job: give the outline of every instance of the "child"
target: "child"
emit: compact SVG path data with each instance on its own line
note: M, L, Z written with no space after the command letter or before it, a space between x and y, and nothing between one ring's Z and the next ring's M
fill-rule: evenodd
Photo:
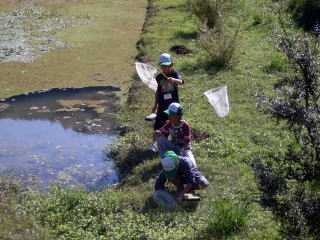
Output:
M190 193L195 190L207 188L209 184L208 180L201 174L201 173L196 167L192 167L187 160L183 157L177 156L175 152L171 151L166 151L161 159L161 163L163 170L160 174L156 181L155 186L155 191L161 190L165 190L165 183L168 181L174 184L177 189L176 198L178 202L182 201L186 193Z
M154 130L158 130L164 125L168 118L168 116L164 112L172 102L179 102L178 89L178 85L185 83L181 79L180 75L173 67L173 62L170 54L166 53L160 54L159 64L161 69L161 73L156 76L156 79L158 86L157 90L155 94L155 100L154 105L152 109L152 113L156 113L156 117L154 126ZM157 147L156 143L153 143L150 150L157 151ZM154 138L155 141L155 135Z
M175 152L175 153L184 157L190 162L191 166L195 167L197 166L193 154L191 150L191 130L187 122L182 119L183 111L182 107L178 102L174 102L169 105L168 109L164 113L168 115L169 120L167 121L165 125L158 130L156 130L157 141L161 157L163 157L166 151L171 150Z

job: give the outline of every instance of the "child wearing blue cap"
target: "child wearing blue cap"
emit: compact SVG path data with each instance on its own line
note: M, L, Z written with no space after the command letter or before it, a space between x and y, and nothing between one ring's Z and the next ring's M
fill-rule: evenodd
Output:
M181 78L180 74L173 68L173 63L171 55L167 53L160 54L159 63L161 71L156 77L156 79L158 86L157 90L155 94L155 101L152 110L153 113L156 113L157 117L156 117L154 126L154 130L158 130L165 124L169 117L164 112L169 106L173 102L179 102L178 85L185 83ZM156 144L151 145L151 150L156 151Z
M195 167L197 166L196 161L192 152L191 141L192 137L191 133L191 129L189 125L186 121L182 119L183 109L180 103L174 102L169 105L169 107L164 112L168 117L168 121L166 121L165 125L158 130L156 130L156 137L159 149L160 156L163 157L163 155L166 151L171 150L177 154L184 157L189 161L191 165Z

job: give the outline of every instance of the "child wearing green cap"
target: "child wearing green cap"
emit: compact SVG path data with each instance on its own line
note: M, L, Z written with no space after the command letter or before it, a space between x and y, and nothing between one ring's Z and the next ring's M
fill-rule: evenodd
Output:
M159 147L160 156L163 157L166 151L171 150L175 152L175 153L184 157L189 161L192 166L196 167L197 165L194 157L192 152L191 143L191 129L189 125L186 121L182 119L183 111L182 107L179 103L175 102L169 105L168 109L163 112L167 115L169 119L163 127L156 131L157 138L157 142Z
M177 201L182 201L186 193L194 192L192 191L202 189L208 187L209 183L207 179L200 172L197 167L192 166L188 160L185 157L179 156L173 151L166 151L163 156L161 160L161 164L163 169L156 181L155 186L155 191L161 190L165 190L165 186L166 182L170 182L174 184L177 188L176 197Z
M158 86L157 90L155 94L155 101L152 110L153 113L156 113L156 117L154 126L154 130L160 129L165 123L168 119L168 116L164 112L172 102L179 102L178 85L185 83L181 78L180 74L173 68L173 62L170 54L166 53L160 54L159 63L161 69L161 73L156 76L156 79ZM153 145L152 149L155 149L155 145Z

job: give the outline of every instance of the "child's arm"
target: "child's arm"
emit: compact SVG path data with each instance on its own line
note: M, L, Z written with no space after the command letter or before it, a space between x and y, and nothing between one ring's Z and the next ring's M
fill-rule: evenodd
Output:
M181 85L185 82L181 79L169 77L167 78L169 82L179 85Z
M159 135L163 135L167 137L169 134L169 130L171 125L169 120L167 120L164 126L163 125L160 129L156 130L156 134Z
M181 191L177 193L177 197L176 198L178 202L181 202L183 199L185 193L189 193L193 188L193 184L185 184L185 185L182 191Z
M160 190L164 190L165 188L165 184L167 180L163 172L163 170L158 177L155 184L155 191Z
M183 146L184 148L188 148L190 144L192 136L191 133L191 129L189 125L185 122L184 121L183 130L183 141L184 145Z

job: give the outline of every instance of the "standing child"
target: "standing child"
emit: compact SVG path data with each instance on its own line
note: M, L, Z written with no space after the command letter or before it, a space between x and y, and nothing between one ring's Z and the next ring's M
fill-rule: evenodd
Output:
M169 107L172 102L179 102L178 89L178 85L185 83L181 78L179 73L173 68L173 62L170 54L166 53L160 54L159 63L161 71L156 77L156 79L158 86L157 90L155 94L155 100L154 105L151 112L158 114L157 115L154 126L155 131L160 129L166 122L169 116L163 112ZM156 142L151 145L151 150L157 152L157 146ZM154 138L155 141L155 135Z
M169 105L168 109L163 112L168 115L168 120L165 125L158 130L156 130L157 140L159 148L160 156L164 158L164 153L169 150L174 151L178 155L185 157L187 161L189 161L192 167L197 167L195 159L191 150L191 129L189 125L186 121L182 119L183 111L182 107L178 102L174 102Z

